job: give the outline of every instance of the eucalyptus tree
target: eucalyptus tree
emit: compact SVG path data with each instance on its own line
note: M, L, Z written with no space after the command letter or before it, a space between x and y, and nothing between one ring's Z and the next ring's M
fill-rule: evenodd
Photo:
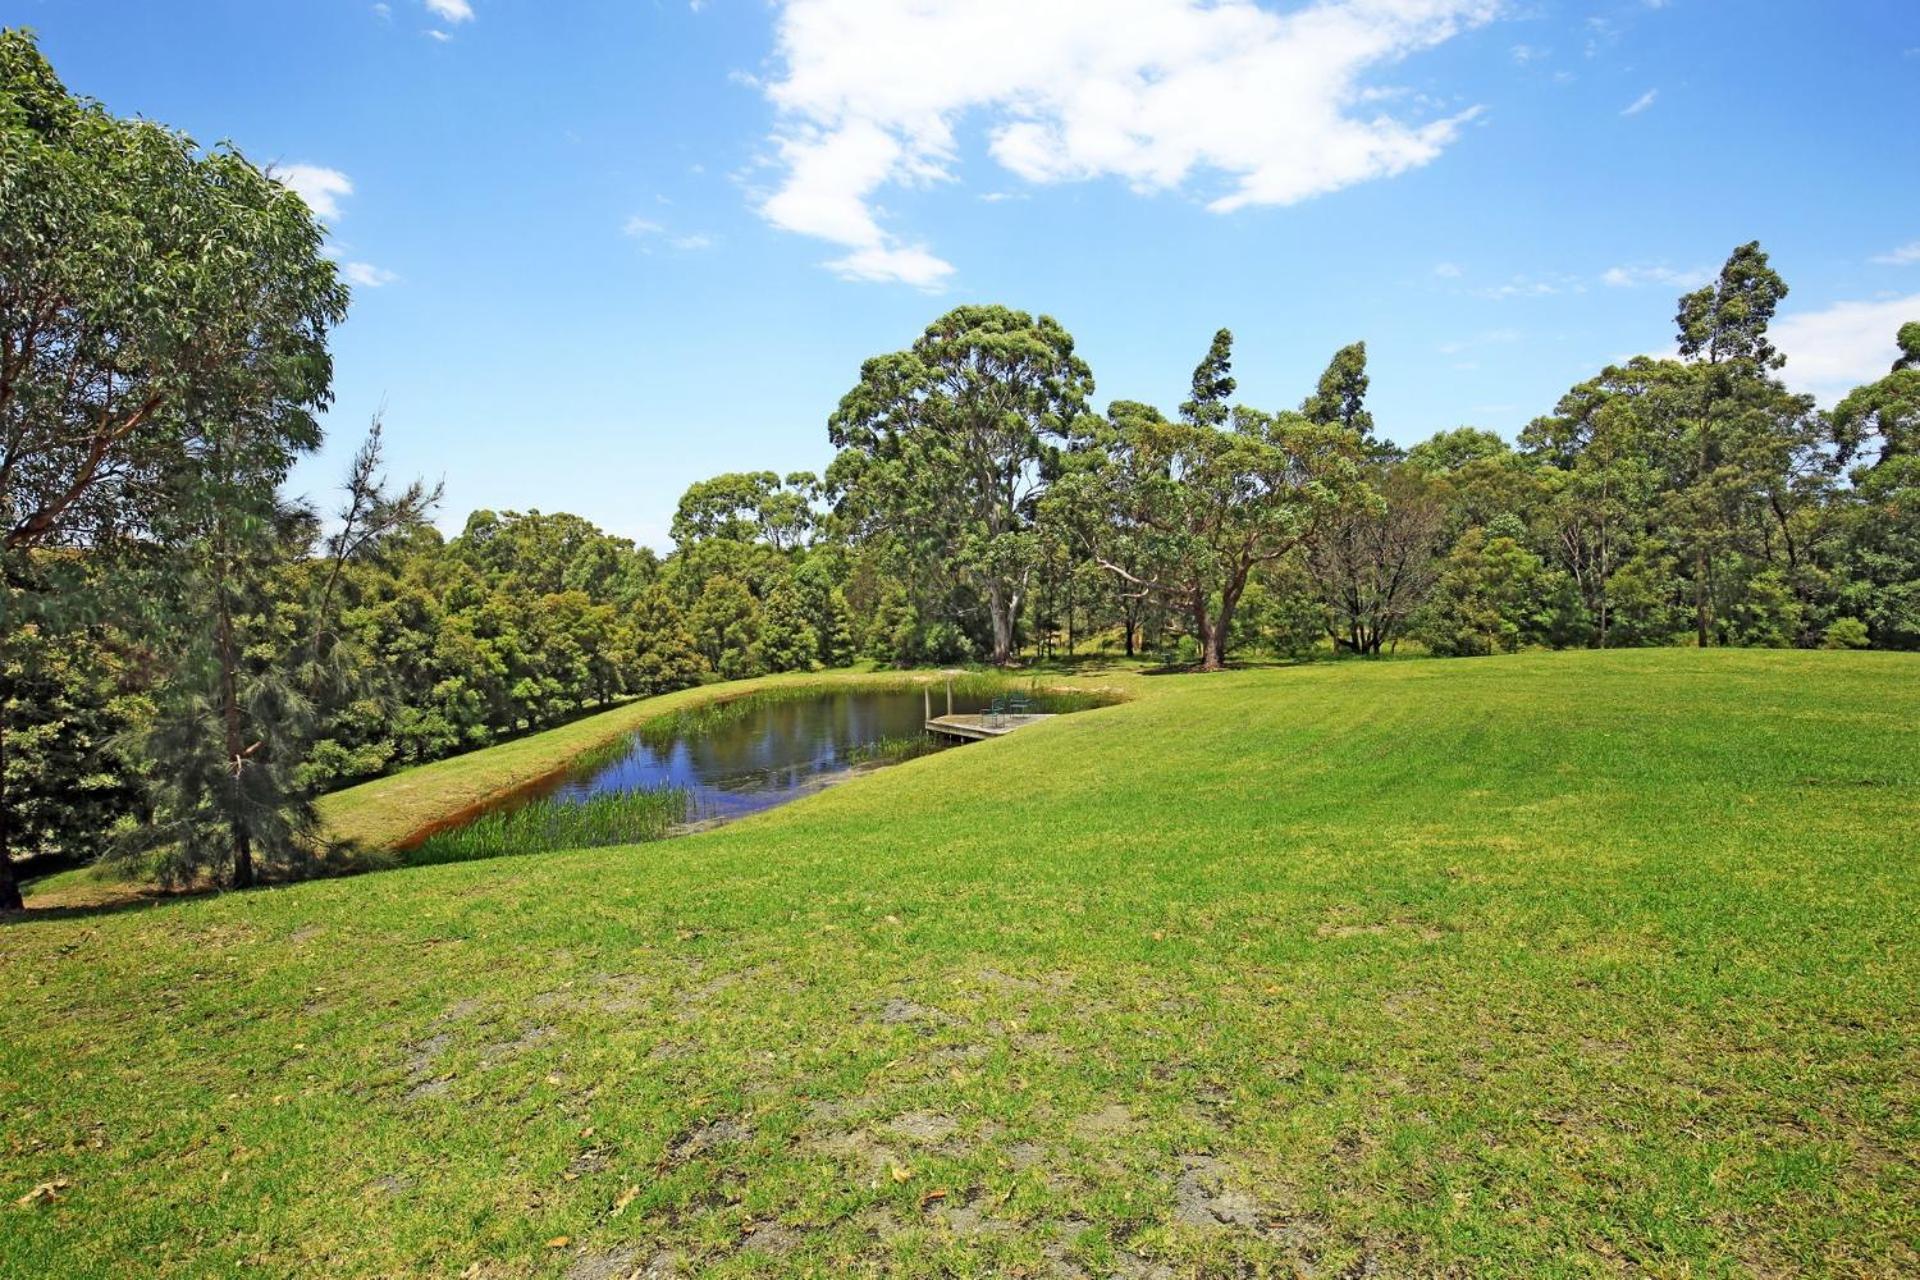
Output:
M78 548L96 556L130 534L149 538L194 480L208 452L208 415L238 405L297 447L318 433L311 416L330 396L326 332L343 318L348 296L322 246L322 232L301 200L231 148L200 149L190 138L154 123L120 118L65 89L26 32L0 31L0 563L9 584L24 580L23 558L48 548ZM0 908L18 906L5 797L0 793ZM0 629L19 625L25 608L8 608Z
M713 537L741 542L761 541L777 551L788 552L803 548L815 525L813 505L819 486L818 478L809 472L793 472L783 478L773 471L727 473L692 484L680 498L671 526L671 537L681 547Z
M1855 389L1834 408L1830 423L1840 463L1845 466L1860 456L1871 440L1876 446L1875 465L1920 451L1920 321L1904 324L1896 335L1900 353L1887 376Z
M1203 671L1224 667L1236 612L1255 571L1292 555L1332 517L1353 503L1373 500L1362 476L1360 436L1342 424L1317 422L1294 411L1271 414L1243 407L1219 412L1230 392L1230 334L1220 331L1195 376L1195 392L1177 423L1143 403L1115 402L1105 420L1086 421L1077 452L1083 464L1068 474L1095 562L1135 589L1160 598L1185 619L1198 648Z
M1790 395L1776 376L1787 360L1771 343L1769 325L1788 288L1756 241L1733 250L1716 279L1681 298L1675 319L1680 356L1689 372L1695 401L1679 438L1661 441L1670 475L1665 506L1667 521L1690 562L1697 645L1704 647L1715 638L1718 607L1730 593L1721 561L1741 551L1743 537L1760 537L1759 560L1773 560L1776 539L1788 572L1799 571L1802 556L1795 515L1823 471L1816 456L1819 441L1811 399Z
M827 474L839 515L856 537L889 536L934 572L949 575L984 601L990 627L992 660L1002 666L1013 658L1016 625L1038 555L1033 530L1036 506L1072 422L1082 413L1094 379L1067 332L1056 320L998 306L962 306L939 318L906 350L866 360L858 384L845 395L830 420L829 435L839 452Z

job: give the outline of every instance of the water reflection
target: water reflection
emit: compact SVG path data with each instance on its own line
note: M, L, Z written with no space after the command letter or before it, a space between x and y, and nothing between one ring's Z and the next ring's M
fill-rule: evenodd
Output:
M886 740L920 736L925 731L922 693L844 692L753 705L727 722L668 740L645 740L636 736L624 756L558 782L544 797L563 802L577 802L598 794L673 786L685 790L689 797L688 821L727 820L773 807L816 788L851 769L849 757L856 749ZM977 712L982 704L955 698L955 711ZM940 712L945 710L944 695L936 692Z

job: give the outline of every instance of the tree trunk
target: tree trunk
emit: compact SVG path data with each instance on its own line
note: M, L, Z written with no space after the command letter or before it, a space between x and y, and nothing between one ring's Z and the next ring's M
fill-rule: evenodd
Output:
M1219 610L1211 625L1207 627L1203 647L1203 659L1201 669L1205 671L1219 671L1225 668L1225 653L1237 604L1245 588L1247 569L1242 569L1233 579L1223 586ZM1203 620L1205 616L1204 602L1199 611Z
M1010 663L1012 655L1012 623L1011 610L1001 585L996 583L989 587L989 606L993 632L993 661L996 666L1006 667Z
M1695 553L1695 592L1697 647L1704 649L1709 646L1709 612L1707 578L1707 557L1703 548Z
M4 713L0 711L0 911L23 910L24 902L11 856L10 812L8 808L5 786L5 732Z
M236 829L233 836L233 845L232 888L241 889L253 887L256 882L256 874L251 854L250 839L245 831Z

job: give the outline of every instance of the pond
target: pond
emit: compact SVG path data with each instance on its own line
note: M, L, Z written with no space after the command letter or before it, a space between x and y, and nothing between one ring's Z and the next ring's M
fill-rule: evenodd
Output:
M403 847L406 861L415 865L549 850L641 842L767 810L828 785L862 769L946 748L946 741L925 733L926 695L931 691L937 714L947 712L947 690L913 689L758 694L696 708L652 725L509 797L434 825ZM982 711L990 698L956 688L951 709L962 714Z
M925 736L923 695L918 692L852 692L767 701L751 700L738 712L722 704L718 715L689 717L690 723L671 732L635 734L618 758L601 760L552 784L541 798L576 804L604 794L676 788L685 794L687 823L734 819L785 803L872 761L867 753L873 748L925 741L925 749L936 749L939 740ZM955 710L977 711L982 704L955 697Z

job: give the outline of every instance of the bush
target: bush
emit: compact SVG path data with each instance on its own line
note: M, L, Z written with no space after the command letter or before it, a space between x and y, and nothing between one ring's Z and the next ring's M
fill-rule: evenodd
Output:
M1869 630L1865 623L1856 618L1848 617L1835 620L1824 631L1822 648L1830 650L1863 649L1870 646Z

